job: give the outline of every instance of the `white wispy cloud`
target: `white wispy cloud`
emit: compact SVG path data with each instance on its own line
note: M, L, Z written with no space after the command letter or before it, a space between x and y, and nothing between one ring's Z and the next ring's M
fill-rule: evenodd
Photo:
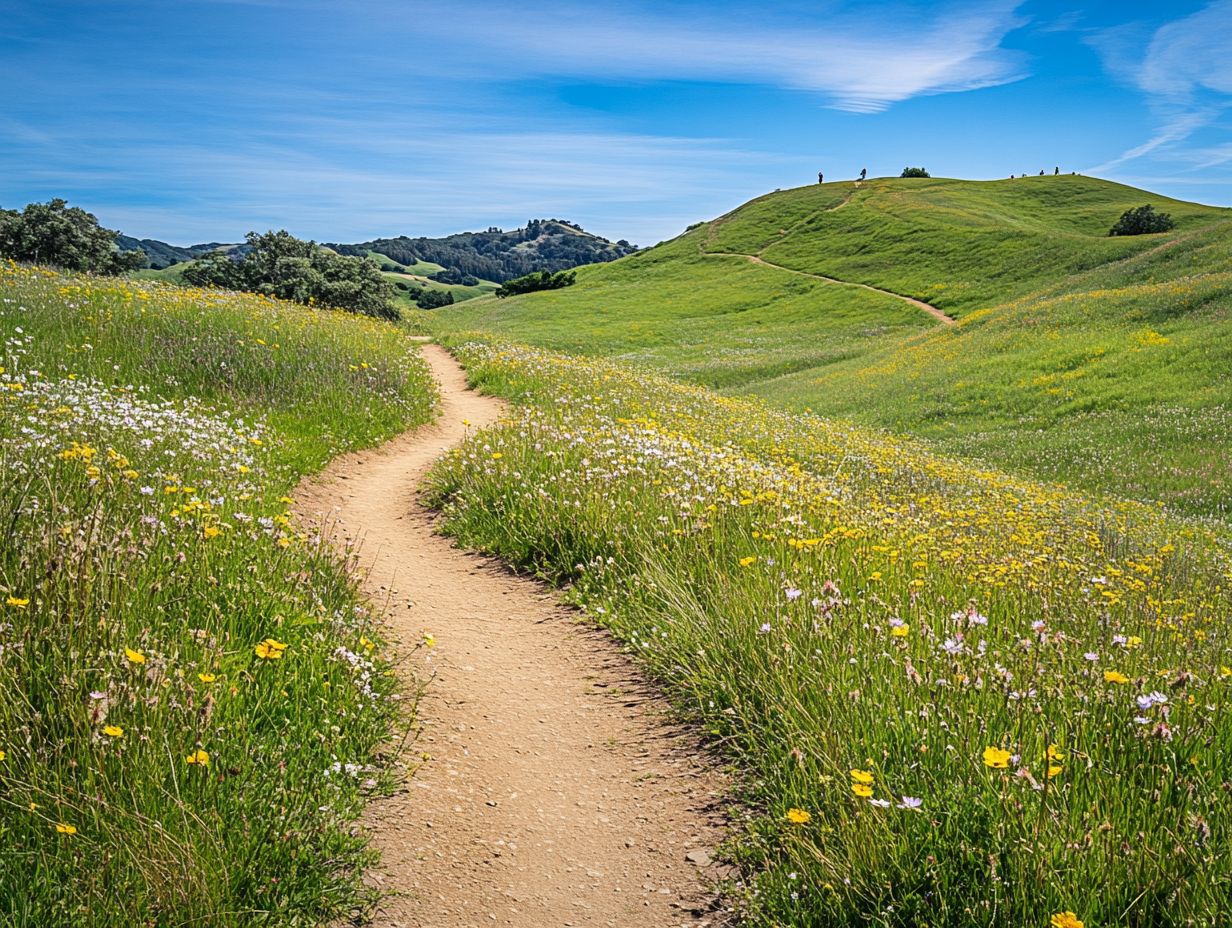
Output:
M738 10L662 5L629 11L590 4L516 4L498 0L486 0L423 17L421 30L455 43L485 48L484 64L497 74L529 74L647 80L698 80L758 84L816 93L836 108L857 112L875 112L918 95L971 90L1010 82L1025 76L1026 58L1000 45L1006 35L1024 22L1014 14L1021 0L934 6L923 10L891 4L866 5L863 9L824 9L774 15L759 7Z
M1158 126L1151 138L1090 171L1105 172L1147 155L1170 153L1175 159L1202 165L1203 160L1174 149L1217 120L1232 104L1232 0L1215 0L1201 10L1147 33L1139 24L1128 24L1093 35L1089 43L1100 52L1109 71L1145 94ZM1217 157L1204 166L1223 162Z

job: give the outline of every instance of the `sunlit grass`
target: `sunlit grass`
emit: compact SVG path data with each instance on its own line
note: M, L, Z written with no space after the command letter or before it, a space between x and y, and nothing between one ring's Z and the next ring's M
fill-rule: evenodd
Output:
M476 436L434 471L434 496L458 537L570 586L572 596L627 643L745 770L741 793L756 812L729 848L753 876L743 902L753 925L848 926L1046 925L1070 911L1089 926L1218 926L1232 919L1232 878L1223 862L1232 850L1226 783L1232 782L1232 725L1229 721L1229 551L1219 537L1139 504L1099 504L1064 489L978 468L880 434L678 385L622 366L527 349L469 344L460 352L475 383L523 404L510 423Z
M377 754L402 716L368 606L359 598L349 568L320 539L306 536L290 514L290 494L298 478L341 450L370 444L431 417L434 396L426 367L398 330L382 323L240 295L91 279L9 266L0 271L0 510L6 541L0 553L0 845L0 919L11 925L320 924L357 912L367 895L359 879L369 852L350 826L388 766Z

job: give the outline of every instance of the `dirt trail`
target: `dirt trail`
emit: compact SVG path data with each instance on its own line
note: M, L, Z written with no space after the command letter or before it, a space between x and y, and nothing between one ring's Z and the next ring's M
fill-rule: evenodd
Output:
M725 252L706 252L707 256L726 257L740 257L760 265L839 285L861 288L906 302L924 311L942 323L948 325L954 325L956 320L937 308L923 301L861 283L846 281L798 270L769 262L759 256Z
M375 601L389 601L391 636L417 675L435 674L420 710L424 730L414 749L430 755L395 797L372 804L368 826L384 858L372 880L390 894L374 921L385 928L613 926L629 928L716 924L705 882L715 875L708 855L718 841L722 782L701 759L690 735L667 727L665 709L608 637L582 624L538 583L513 576L496 562L460 551L433 531L433 516L417 501L417 482L442 451L503 414L503 403L467 390L462 370L444 349L426 344L423 350L440 384L443 403L438 423L394 440L378 450L339 458L322 476L301 488L299 510L306 519L337 520L340 533L362 542L363 562L371 565L366 588ZM427 632L437 645L409 653Z

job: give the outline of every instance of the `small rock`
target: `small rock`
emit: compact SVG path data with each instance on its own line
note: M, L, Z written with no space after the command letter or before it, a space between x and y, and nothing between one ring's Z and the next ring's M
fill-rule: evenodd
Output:
M695 849L686 853L686 859L700 867L708 866L712 861L710 854L704 849Z

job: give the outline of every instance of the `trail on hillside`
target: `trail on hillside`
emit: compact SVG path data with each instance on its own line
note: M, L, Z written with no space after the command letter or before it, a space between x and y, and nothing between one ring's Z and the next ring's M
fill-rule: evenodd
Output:
M862 283L847 281L794 269L770 262L759 256L727 252L706 252L705 255L719 257L739 257L760 265L837 285L856 287L898 299L924 311L942 323L948 325L954 325L956 320L938 308L920 300Z
M394 797L373 803L366 823L383 858L371 879L388 895L374 921L385 928L462 928L488 924L540 928L574 925L631 928L713 924L712 899L704 884L717 875L709 857L719 839L722 781L702 759L692 735L667 726L666 708L608 636L581 623L542 585L512 575L497 562L459 550L434 531L434 517L417 499L418 484L433 460L472 430L497 421L505 407L500 401L468 391L462 369L444 349L426 344L423 350L440 384L442 403L439 422L370 451L340 458L319 478L301 487L299 509L304 518L335 522L344 537L362 544L361 563L370 564L365 587L375 602L388 602L390 634L413 674L433 677L419 711L422 730L413 757L423 762Z

